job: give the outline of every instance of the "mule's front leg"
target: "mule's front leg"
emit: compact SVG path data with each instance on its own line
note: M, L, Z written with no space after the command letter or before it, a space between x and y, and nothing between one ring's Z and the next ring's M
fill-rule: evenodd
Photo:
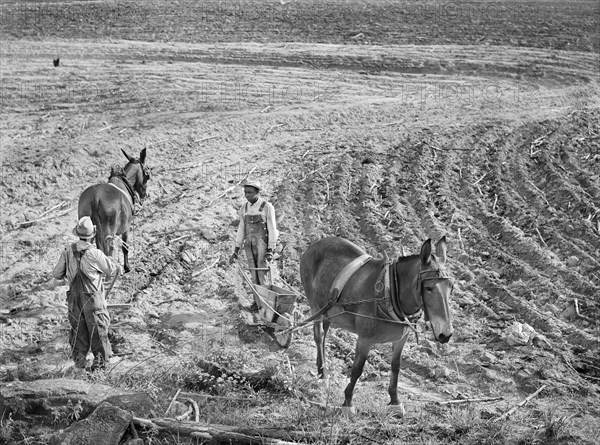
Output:
M345 400L342 406L347 407L351 407L352 405L353 392L356 384L363 371L364 365L368 356L371 346L370 342L363 340L362 341L359 336L356 347L355 356L351 373L351 380L345 390Z
M392 348L391 372L389 385L388 392L391 398L390 405L398 405L399 403L397 392L397 388L398 378L401 361L401 355L405 344L408 338L408 330L403 335L400 340L393 343Z
M121 236L122 241L121 246L122 244L122 250L124 258L124 272L127 273L130 271L129 261L128 260L128 256L129 248L127 243L128 239L128 232L124 232Z

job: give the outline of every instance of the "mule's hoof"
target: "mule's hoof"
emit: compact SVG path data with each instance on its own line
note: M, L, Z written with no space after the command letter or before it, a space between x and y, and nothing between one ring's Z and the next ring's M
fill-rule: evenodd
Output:
M393 417L402 418L406 415L406 411L404 407L403 403L400 403L396 405L388 405L386 409L387 413L393 416Z
M355 414L356 416L356 408L353 406L341 406L340 409L341 414L347 417L353 417Z
M131 269L130 268L129 266L124 266L124 273L129 273Z

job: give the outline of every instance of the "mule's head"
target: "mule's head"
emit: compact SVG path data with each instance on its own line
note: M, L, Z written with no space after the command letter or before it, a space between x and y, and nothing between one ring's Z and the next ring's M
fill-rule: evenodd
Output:
M122 149L122 151L128 160L129 161L125 168L125 172L128 180L137 194L138 194L141 202L147 197L147 182L150 178L150 169L145 165L146 155L146 149L144 148L140 153L139 159L136 159L129 155Z
M427 239L422 246L420 256L421 261L419 274L416 280L416 290L417 300L423 308L425 315L425 320L430 323L436 340L442 343L448 342L453 333L452 318L449 305L449 300L453 287L453 281L445 270L446 254L446 240L444 235L436 245L436 252L432 253L431 239Z

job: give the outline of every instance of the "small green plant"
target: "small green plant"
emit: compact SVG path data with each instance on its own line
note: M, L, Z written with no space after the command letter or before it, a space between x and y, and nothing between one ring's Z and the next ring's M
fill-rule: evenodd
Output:
M473 406L469 405L465 407L451 407L449 419L454 430L454 434L457 438L465 435L473 428L477 426L480 421L478 413Z
M75 406L69 398L66 406L56 407L51 410L53 418L52 423L54 424L61 425L62 424L67 426L74 422L78 421L83 411L83 407L80 399Z
M4 443L8 443L14 435L15 429L15 424L12 418L12 413L10 413L7 419L0 422L0 440Z
M565 435L569 427L570 421L573 415L558 415L555 408L550 408L548 411L544 412L544 431L545 439L552 440L556 440L561 438L561 436Z

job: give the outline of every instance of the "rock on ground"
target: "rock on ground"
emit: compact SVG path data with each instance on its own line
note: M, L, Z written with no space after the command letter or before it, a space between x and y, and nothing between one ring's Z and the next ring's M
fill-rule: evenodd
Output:
M118 445L125 431L131 422L133 417L131 412L114 406L107 402L102 402L89 417L72 425L66 429L54 435L50 441L50 445L78 445L83 444L106 445Z

